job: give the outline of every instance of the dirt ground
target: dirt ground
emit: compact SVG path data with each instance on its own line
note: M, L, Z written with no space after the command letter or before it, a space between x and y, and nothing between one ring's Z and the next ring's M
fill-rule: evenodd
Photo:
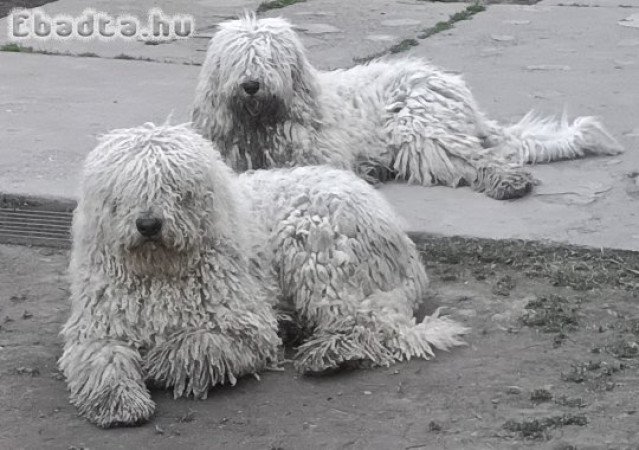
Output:
M585 280L599 280L586 270L555 253L555 274L521 266L504 251L480 258L470 256L459 249L445 252L432 243L425 246L429 270L438 299L450 314L472 327L467 346L448 353L440 353L431 361L413 361L386 368L348 372L326 377L298 377L292 369L263 374L260 381L244 378L235 387L215 389L206 401L173 400L167 392L156 391L157 413L151 422L138 428L101 430L83 420L68 403L65 384L55 365L62 349L58 331L67 314L66 251L0 245L0 449L176 449L181 448L268 449L430 449L539 448L562 449L639 448L637 361L639 357L639 314L636 295L627 283L618 285L612 280L581 284L570 282L578 273ZM605 257L635 277L638 273L623 257ZM562 270L572 273L573 278L556 276Z

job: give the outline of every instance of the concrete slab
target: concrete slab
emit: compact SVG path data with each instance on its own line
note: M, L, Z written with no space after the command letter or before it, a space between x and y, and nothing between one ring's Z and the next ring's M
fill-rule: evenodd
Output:
M431 37L409 51L412 55L427 57L437 64L463 73L481 105L492 117L506 122L520 118L529 108L548 114L561 113L565 107L569 115L598 115L627 149L620 157L587 159L536 166L531 170L542 182L529 197L511 202L496 202L464 189L433 188L423 192L420 188L392 185L381 188L387 197L406 218L409 228L451 235L462 235L498 238L528 238L570 242L577 244L639 250L638 190L635 172L639 171L639 89L636 81L639 77L639 52L632 44L639 36L638 30L617 25L618 20L629 15L626 8L547 7L544 2L536 6L492 6L471 20L456 24L454 29ZM495 36L512 36L512 41L495 40Z
M582 8L587 7L623 8L628 9L639 8L639 4L637 4L636 0L544 0L540 5L547 6L559 6L573 8L578 7Z
M75 196L79 171L85 155L95 146L96 136L116 127L128 127L148 121L163 122L171 113L175 121L188 121L194 86L199 69L192 66L94 58L81 58L0 52L0 78L6 82L0 83L0 121L3 125L0 134L0 193L23 193L35 195Z
M492 117L505 121L515 120L532 107L544 113L560 113L565 106L570 114L598 114L628 149L621 157L582 160L535 167L533 171L542 182L530 197L512 202L496 202L467 189L423 188L390 184L381 190L406 219L408 230L493 238L530 238L639 250L639 233L635 214L638 195L639 152L638 91L636 81L639 77L638 30L618 25L618 21L630 15L627 7L586 8L539 5L528 7L492 6L472 19L455 24L454 28L421 41L409 54L428 57L441 66L464 73L479 102ZM80 163L95 141L95 136L114 127L133 126L148 120L161 121L173 110L175 120L187 120L198 68L188 65L0 53L0 75L6 82L0 86L0 120L8 125L0 135L0 192L74 196ZM417 20L416 8L424 8L425 16L430 3L392 2L383 7L359 5L361 10L329 0L318 0L267 13L286 16L299 25L313 62L320 67L350 65L354 57L367 56L369 49L383 48L395 38L413 37L409 21L395 29L398 20ZM332 5L330 9L318 9L319 4Z
M346 67L353 64L353 54L360 56L378 53L407 36L413 37L419 30L429 27L466 7L465 3L431 3L418 0L353 0L346 2L339 0L314 0L296 4L286 8L270 10L264 13L264 17L286 16L297 25L304 43L311 51L313 63L324 68ZM235 17L245 10L255 10L262 1L256 0L201 0L195 3L187 0L131 3L123 0L94 0L89 3L81 0L61 0L39 8L48 15L63 14L78 18L87 7L114 17L127 13L145 22L151 7L160 8L166 15L187 14L194 16L197 31L194 37L186 40L161 41L145 39L133 40L116 39L105 41L94 39L85 41L73 40L12 39L5 33L0 33L0 45L15 42L38 51L78 54L92 54L107 58L122 56L138 59L150 59L163 62L201 64L204 58L208 42L214 33L218 23ZM9 17L0 20L0 30L8 30ZM349 51L334 51L345 46ZM378 39L379 33L384 33L385 39Z
M195 2L184 0L176 1L130 2L122 0L100 0L88 2L80 0L62 0L43 6L40 10L51 16L58 14L79 17L88 8L114 16L129 14L136 17L145 23L150 8L160 8L166 15L191 14L196 20L197 37L185 40L164 41L157 45L151 45L153 40L132 40L116 39L105 41L94 39L85 41L73 40L43 40L39 39L17 40L11 39L4 30L8 30L9 17L0 20L0 44L15 42L31 47L38 51L44 51L77 54L92 53L102 57L111 57L126 55L132 58L149 58L158 61L196 63L201 61L215 25L221 21L234 17L245 9L254 10L260 2L259 0L200 0Z
M380 0L315 0L307 2L299 3L283 9L269 11L263 15L268 17L281 16L288 19L298 27L303 42L309 51L309 58L314 65L323 69L342 68L354 65L354 59L377 54L406 38L414 38L421 30L433 26L438 22L448 20L449 16L466 8L467 3L433 3L417 0L400 0L396 1ZM317 33L316 30L329 26L334 31L327 33Z

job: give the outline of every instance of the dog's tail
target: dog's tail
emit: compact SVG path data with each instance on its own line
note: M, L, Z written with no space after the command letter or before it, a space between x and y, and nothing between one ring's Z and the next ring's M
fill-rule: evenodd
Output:
M604 127L599 120L592 116L579 117L569 124L565 113L559 121L552 117L548 118L541 117L530 111L516 124L506 127L494 126L488 134L487 142L489 147L496 148L503 152L506 157L520 164L546 163L561 160L574 159L594 155L615 155L623 152L623 148L619 143Z
M428 359L434 356L433 349L447 351L455 346L466 345L461 336L467 333L471 330L461 324L447 317L439 316L439 308L435 313L430 316L426 316L422 321L411 326L401 326L398 333L390 340L394 341L387 346L394 352L394 357L398 360L409 360L414 357Z

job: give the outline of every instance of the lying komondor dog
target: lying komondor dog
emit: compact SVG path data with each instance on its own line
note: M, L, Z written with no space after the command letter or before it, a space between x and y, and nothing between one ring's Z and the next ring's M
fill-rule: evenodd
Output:
M81 194L73 225L71 316L63 329L65 348L59 364L68 381L71 401L87 419L103 427L142 422L151 416L155 408L145 382L173 388L174 395L205 398L210 387L224 383L234 384L239 376L256 373L276 364L281 346L275 315L285 316L306 333L294 361L301 372L321 372L352 364L386 365L413 357L429 358L435 348L446 349L459 344L465 327L434 314L417 323L412 314L425 297L428 281L414 245L401 230L391 208L371 187L351 173L325 167L310 167L259 172L240 176L233 173L210 143L187 127L147 124L138 128L117 130L105 136L88 157L84 169Z
M514 126L503 126L484 117L461 76L440 70L420 59L408 58L391 61L378 60L346 70L320 71L311 66L301 43L289 23L281 18L259 19L249 15L240 19L223 23L211 41L199 78L193 110L193 123L203 135L217 143L224 158L236 171L263 168L325 164L356 171L365 178L381 181L392 178L427 186L437 184L449 186L467 185L496 199L517 198L530 191L534 179L521 167L527 163L537 163L595 155L609 155L621 152L621 147L594 117L579 117L573 123L536 118L530 113Z

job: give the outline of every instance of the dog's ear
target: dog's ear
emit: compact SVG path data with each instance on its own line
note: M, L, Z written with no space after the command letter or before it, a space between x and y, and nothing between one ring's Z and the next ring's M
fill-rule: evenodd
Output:
M228 110L227 102L222 99L223 88L220 84L220 62L218 56L213 56L214 52L210 45L206 61L200 72L191 117L193 127L203 136L208 139L214 140L229 133L231 126L232 116Z
M296 61L292 66L292 75L293 89L299 94L305 94L315 98L317 94L317 87L311 65L307 58L303 47L296 35L293 39L295 47Z
M312 125L319 123L321 117L321 113L317 99L320 89L312 66L308 60L305 54L304 48L297 36L293 36L293 41L296 57L296 63L292 65L292 82L294 94L291 107L291 113L295 121Z

